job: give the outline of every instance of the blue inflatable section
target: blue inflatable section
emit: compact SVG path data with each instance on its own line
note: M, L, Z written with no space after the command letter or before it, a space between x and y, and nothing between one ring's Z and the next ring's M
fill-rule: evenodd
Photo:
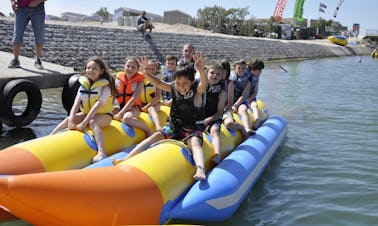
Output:
M165 209L162 214L162 219L183 219L205 221L221 221L230 218L248 194L269 163L286 136L288 129L287 121L283 118L279 116L272 116L257 130L256 135L252 136L242 143L231 153L216 167L208 173L208 180L196 182L180 200L175 200L176 204L169 208Z

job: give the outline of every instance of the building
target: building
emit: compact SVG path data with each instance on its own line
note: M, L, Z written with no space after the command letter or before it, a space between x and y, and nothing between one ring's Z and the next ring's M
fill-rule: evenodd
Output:
M191 25L193 22L193 20L191 16L178 10L174 10L170 11L165 11L164 14L163 19L163 23L172 24L170 25L176 24L180 24Z
M87 21L88 15L79 14L70 12L66 12L61 14L61 18L66 21L75 22L80 22Z
M122 26L122 25L131 26L136 26L136 18L140 15L143 10L137 10L124 7L123 7L116 9L114 12L113 19L114 21L118 21L118 24ZM146 17L148 17L151 21L156 22L161 22L163 21L163 17L159 15L146 12Z

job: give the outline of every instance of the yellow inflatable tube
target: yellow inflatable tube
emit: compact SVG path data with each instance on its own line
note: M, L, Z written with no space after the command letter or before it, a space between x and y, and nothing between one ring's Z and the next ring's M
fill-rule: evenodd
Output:
M153 224L164 223L163 209L172 203L192 185L195 168L191 154L180 141L164 140L141 153L122 162L118 166L80 170L74 170L14 176L0 178L0 204L17 216L34 225L119 225L142 224ZM240 132L229 131L222 126L221 132L222 152L225 155L232 151L242 140ZM211 158L214 153L209 136L204 134L203 146L207 171L212 165ZM264 105L260 102L259 106L262 119L266 119L268 115Z
M96 143L90 131L85 133L79 131L69 130L60 133L39 138L17 144L6 148L0 151L0 174L10 175L31 173L56 171L81 168L90 164L97 151ZM132 146L138 143L145 138L145 133L141 130L132 128L114 119L109 126L103 129L106 154L110 155ZM164 125L169 114L169 108L164 106L159 113L162 126ZM140 117L150 128L155 129L153 124L148 114L142 113Z

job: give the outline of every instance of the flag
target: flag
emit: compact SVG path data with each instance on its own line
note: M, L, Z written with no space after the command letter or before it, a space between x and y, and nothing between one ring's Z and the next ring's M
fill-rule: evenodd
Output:
M304 20L303 17L303 9L304 1L306 0L296 0L294 14L294 19L299 22L302 22Z
M320 3L319 8L323 8L326 9L327 7L327 5L321 2Z
M323 8L319 8L319 12L321 12L325 13L325 10Z

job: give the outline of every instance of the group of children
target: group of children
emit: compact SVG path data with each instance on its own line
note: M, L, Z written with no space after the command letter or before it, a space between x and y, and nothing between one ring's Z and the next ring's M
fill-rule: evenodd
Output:
M112 77L105 62L97 57L90 58L85 65L83 73L79 80L81 85L78 91L72 108L68 117L57 126L50 134L56 133L66 128L73 130L86 131L87 126L91 129L99 151L93 158L94 163L107 157L104 148L104 141L102 129L110 124L113 119L118 120L132 127L142 129L148 137L138 144L122 161L139 153L155 142L165 139L178 139L184 142L192 152L196 168L193 178L197 180L206 180L204 156L202 148L202 134L204 130L211 135L214 152L213 161L218 164L221 160L221 148L220 131L222 123L229 129L239 130L245 139L254 133L260 123L256 100L259 77L264 64L261 60L254 60L248 65L243 61L235 62L232 70L229 62L226 60L210 65L205 69L205 58L201 52L195 52L191 44L183 46L183 59L170 55L165 57L165 64L161 70L158 61L149 60L145 57L138 58L127 58L125 62L124 71L117 73L116 78ZM170 106L170 114L169 121L162 127L157 113L162 105ZM155 126L155 132L139 119L141 111L146 112L150 115ZM249 107L253 109L253 114L256 121L255 128L251 128L247 111ZM233 113L237 113L241 116L242 124L236 123L233 117ZM122 160L113 160L114 164ZM154 87L151 93L149 87Z

